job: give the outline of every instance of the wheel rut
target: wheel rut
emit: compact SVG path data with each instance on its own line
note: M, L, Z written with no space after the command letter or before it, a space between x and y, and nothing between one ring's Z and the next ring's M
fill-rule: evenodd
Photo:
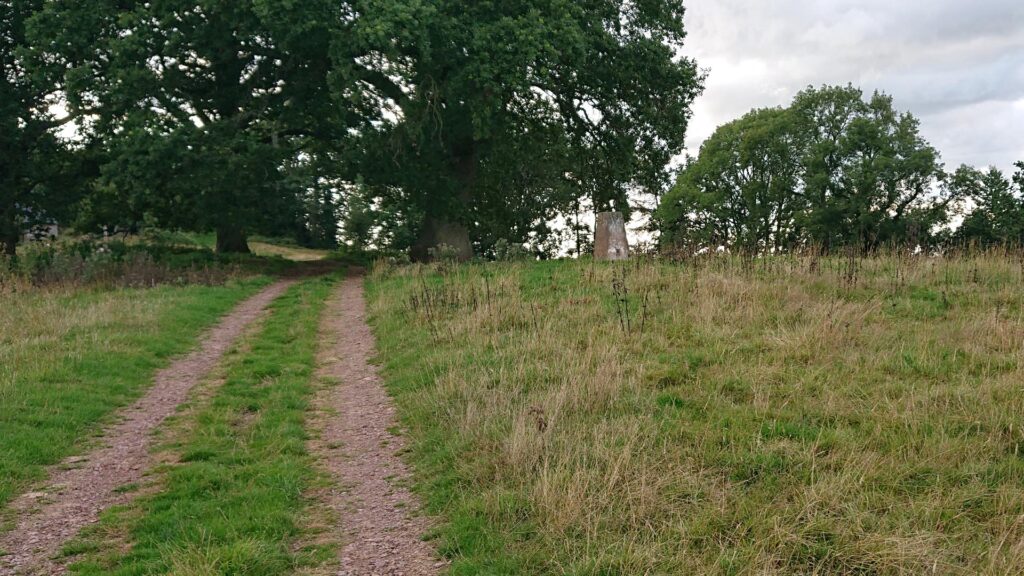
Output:
M403 484L409 477L408 470L398 455L403 446L402 438L388 431L396 424L395 408L370 360L376 350L374 337L365 319L365 303L361 277L350 277L344 281L328 303L321 329L324 341L319 358L319 375L333 383L317 393L314 405L317 409L310 421L317 437L309 443L311 451L334 482L332 487L319 497L332 511L339 524L330 536L341 541L338 576L415 576L438 574L446 564L436 559L433 547L421 538L430 527L430 519L418 514L419 502Z
M100 513L109 506L130 502L132 495L117 493L119 487L140 481L150 465L151 433L187 399L190 391L215 367L220 359L254 321L260 317L268 305L288 288L295 280L281 280L269 286L240 304L205 335L197 348L158 372L150 389L132 405L119 412L116 422L104 431L98 447L84 455L70 458L51 469L43 489L17 497L10 506L15 515L15 528L0 537L0 551L7 554L0 557L0 576L27 575L56 575L65 573L65 565L55 558L62 546L86 526L97 521Z

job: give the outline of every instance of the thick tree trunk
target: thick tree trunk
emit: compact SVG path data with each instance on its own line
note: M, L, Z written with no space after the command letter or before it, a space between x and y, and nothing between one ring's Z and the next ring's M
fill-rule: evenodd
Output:
M7 213L1 213L3 218L0 221L0 250L2 250L2 255L13 261L16 257L16 249L21 236L21 231L14 218L10 218ZM14 213L12 208L9 213Z
M19 238L20 237L16 234L5 234L0 243L2 243L2 254L10 259L14 259L16 256L16 250Z
M232 226L223 226L216 229L216 253L251 253L247 242L247 234L240 228Z
M412 259L419 261L427 261L431 259L430 250L443 244L454 249L458 260L466 261L472 258L473 250L468 227L446 214L428 214L415 244L412 249ZM465 152L456 157L453 165L454 175L458 185L458 201L463 206L469 206L472 200L474 188L477 178L478 153L475 142L465 145Z
M427 216L419 236L412 250L412 258L417 261L428 261L432 259L430 251L443 244L454 249L457 258L461 261L469 260L472 256L472 246L468 230L464 225L445 219Z

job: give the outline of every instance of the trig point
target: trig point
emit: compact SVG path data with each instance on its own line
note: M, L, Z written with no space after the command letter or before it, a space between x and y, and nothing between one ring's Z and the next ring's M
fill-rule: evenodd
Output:
M624 217L621 212L601 212L596 215L594 254L595 260L624 260L629 258L629 252Z

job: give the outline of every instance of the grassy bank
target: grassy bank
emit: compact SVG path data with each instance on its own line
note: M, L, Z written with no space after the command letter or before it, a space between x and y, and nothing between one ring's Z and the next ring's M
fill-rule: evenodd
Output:
M153 374L174 356L188 351L195 343L199 334L235 305L267 283L265 278L230 282L221 286L192 286L145 289L42 291L0 294L0 507L43 475L44 467L82 449L107 415L137 398L152 382Z
M981 256L961 259L889 257L856 261L776 258L750 262L721 257L671 264L640 262L619 265L566 262L378 270L367 284L387 382L410 433L420 492L443 521L442 540L454 574L683 574L687 573L1010 574L1024 564L1024 301L1021 262L1013 258Z
M320 312L334 282L329 278L319 278L298 283L272 305L270 317L229 356L221 374L223 382L209 386L206 399L199 398L191 413L184 413L175 424L171 442L162 449L161 459L172 463L157 472L154 485L128 508L109 510L100 526L69 547L67 553L81 555L73 571L89 575L200 574L272 575L293 573L309 555L292 549L304 503L302 492L314 478L305 443L304 423L312 382Z

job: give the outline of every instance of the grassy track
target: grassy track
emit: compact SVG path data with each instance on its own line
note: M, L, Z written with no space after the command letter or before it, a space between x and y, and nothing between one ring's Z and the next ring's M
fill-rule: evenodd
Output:
M262 242L255 241L250 243L253 253L262 256L279 256L288 260L295 261L314 261L324 259L330 252L326 250L311 249L294 246L285 246Z
M292 573L308 556L290 549L299 531L297 517L304 512L302 492L315 477L305 447L304 420L312 385L319 317L334 280L326 277L301 282L272 304L271 313L259 330L228 357L222 386L213 390L213 398L179 421L180 437L166 449L179 461L158 474L157 491L136 501L131 507L109 511L100 527L67 550L84 556L72 569L81 574L132 575L173 573L180 576L214 574L266 576ZM130 550L110 541L125 538L131 541Z
M433 267L378 270L369 283L371 310L387 380L412 439L419 486L432 511L443 518L444 553L453 558L452 574L954 574L1013 574L1024 565L1024 287L1021 262L1011 258L830 260L768 259L751 263L722 257L676 265L636 262L624 266L569 262L459 267L440 274Z
M268 282L265 278L230 283L219 287L192 286L67 293L42 292L0 295L0 507L41 476L45 467L78 450L107 415L137 398L151 382L155 371L195 344L197 335L244 298Z

